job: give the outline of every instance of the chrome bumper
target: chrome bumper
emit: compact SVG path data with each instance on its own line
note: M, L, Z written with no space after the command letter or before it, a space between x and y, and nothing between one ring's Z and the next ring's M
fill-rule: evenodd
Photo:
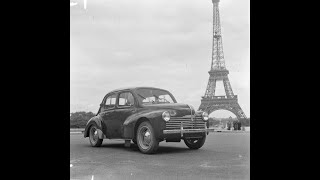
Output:
M199 133L204 132L208 134L210 132L212 132L212 130L206 128L204 129L183 129L183 127L179 128L181 129L164 130L163 129L163 134L181 134L181 137L183 137L183 134L190 133Z
M196 133L203 132L207 132L207 130L205 129L175 129L171 130L163 130L163 134L170 134L183 133L181 134L188 133Z

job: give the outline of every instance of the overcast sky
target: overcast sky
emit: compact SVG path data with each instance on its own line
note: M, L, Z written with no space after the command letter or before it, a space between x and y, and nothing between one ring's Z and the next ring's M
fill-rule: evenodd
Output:
M81 111L92 111L96 113L104 95L114 89L130 86L149 86L167 89L174 95L178 102L190 104L197 109L205 92L209 77L208 71L210 70L212 47L212 0L87 0L86 10L82 0L70 0L73 4L70 9L70 112ZM246 115L250 117L250 42L249 30L250 26L249 15L249 0L221 0L219 5L222 31L223 47L227 69L229 70L229 78L234 94L238 95L238 101ZM222 83L218 83L217 95L222 95L223 88ZM222 111L216 113L229 114Z

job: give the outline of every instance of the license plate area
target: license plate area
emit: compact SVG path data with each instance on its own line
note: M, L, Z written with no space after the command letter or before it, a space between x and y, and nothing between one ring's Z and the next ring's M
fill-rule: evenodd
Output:
M199 138L203 137L205 133L185 133L182 135L186 138Z

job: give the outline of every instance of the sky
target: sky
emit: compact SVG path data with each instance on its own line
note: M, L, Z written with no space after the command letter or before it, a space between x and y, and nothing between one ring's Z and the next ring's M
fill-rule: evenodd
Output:
M209 77L208 71L210 71L212 47L212 27L213 11L212 0L70 0L70 112L81 111L89 111L96 112L105 94L114 89L131 86L148 86L161 88L170 91L175 97L179 103L185 103L191 105L197 109L200 105L201 99L205 92ZM249 0L220 0L219 6L221 22L223 47L226 67L229 71L229 78L234 94L238 96L238 101L245 114L250 118L250 27ZM218 111L211 114L235 117L230 111ZM223 88L222 83L217 83L217 95L223 95Z

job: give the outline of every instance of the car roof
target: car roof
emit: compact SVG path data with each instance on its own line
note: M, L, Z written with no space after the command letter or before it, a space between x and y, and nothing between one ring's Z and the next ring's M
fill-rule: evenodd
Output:
M167 91L167 90L159 88L153 87L149 87L141 86L139 87L126 87L115 89L109 92L108 94L111 93L119 91L129 90L133 90L142 88L146 88L157 89Z

